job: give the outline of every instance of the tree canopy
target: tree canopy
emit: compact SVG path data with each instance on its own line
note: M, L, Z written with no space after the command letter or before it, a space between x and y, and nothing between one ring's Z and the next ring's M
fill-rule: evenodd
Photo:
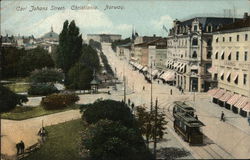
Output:
M87 66L93 70L95 69L97 72L100 68L100 63L98 55L96 50L95 50L89 45L85 45L87 44L83 45L82 50L82 54L80 60L80 62L84 64L86 66Z
M69 71L67 75L68 79L66 83L66 87L70 89L76 89L87 90L91 88L90 82L93 80L93 71L88 67L82 64L76 63Z
M82 36L79 32L79 28L76 25L74 20L69 23L68 20L66 20L63 25L63 29L60 34L59 37L59 42L57 58L56 63L57 61L57 66L63 69L64 73L67 73L70 69L79 59L81 55L82 49Z
M7 88L3 86L0 83L0 113L9 111L15 108L17 104L18 105L22 105L22 103L24 103L28 101L27 97L23 95L19 95L11 91Z
M29 78L31 82L36 83L40 83L57 82L62 82L63 78L64 78L64 74L63 74L62 70L54 68L49 68L45 67L45 68L34 70L31 74Z

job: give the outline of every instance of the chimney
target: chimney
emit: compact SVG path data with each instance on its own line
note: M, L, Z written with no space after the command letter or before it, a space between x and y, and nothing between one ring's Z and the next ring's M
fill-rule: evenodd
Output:
M243 19L247 19L248 18L248 14L249 13L245 12L243 18Z

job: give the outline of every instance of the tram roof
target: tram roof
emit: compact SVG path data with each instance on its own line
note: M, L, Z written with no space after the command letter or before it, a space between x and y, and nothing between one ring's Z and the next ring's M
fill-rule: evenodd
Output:
M184 102L180 101L176 101L174 102L177 106L178 104L178 107L180 107L186 110L194 110L194 108L189 106Z
M184 122L187 126L192 127L200 127L205 126L203 123L192 116L190 114L182 113L178 112L180 113L176 113L177 118Z

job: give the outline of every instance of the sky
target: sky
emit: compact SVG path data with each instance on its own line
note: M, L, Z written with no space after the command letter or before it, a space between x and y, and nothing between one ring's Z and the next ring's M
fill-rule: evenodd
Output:
M1 35L33 35L36 37L40 37L51 30L51 25L55 33L61 33L64 20L75 20L77 26L79 27L83 37L90 33L106 33L121 34L123 38L131 36L133 27L140 35L152 36L154 33L158 36L166 36L167 32L163 29L163 25L170 29L175 19L183 20L188 18L192 18L196 16L224 16L226 11L227 10L231 9L231 12L235 11L236 17L242 17L244 12L248 12L250 15L250 0L118 0L83 0L61 1L57 0L49 1L37 1L27 0L23 1L7 0L3 0L1 3ZM39 10L32 10L33 7L41 9ZM75 6L82 9L75 10ZM105 9L107 5L109 9ZM115 10L114 7L118 7Z

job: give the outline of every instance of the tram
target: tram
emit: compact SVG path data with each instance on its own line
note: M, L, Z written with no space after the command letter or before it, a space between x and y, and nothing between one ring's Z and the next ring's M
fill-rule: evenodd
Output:
M174 102L173 114L174 120L174 129L177 134L178 134L186 141L191 145L198 144L203 144L203 135L201 131L199 129L205 125L196 117L194 117L195 109L189 106L185 103L180 101L175 101L177 102Z

